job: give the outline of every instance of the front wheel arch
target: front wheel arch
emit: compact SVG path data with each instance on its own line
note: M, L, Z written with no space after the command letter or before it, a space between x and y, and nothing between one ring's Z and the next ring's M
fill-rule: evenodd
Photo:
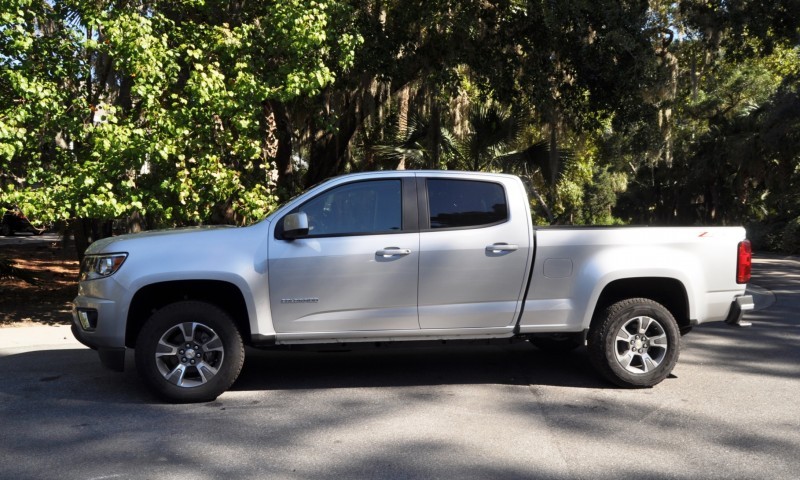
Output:
M234 284L229 282L216 280L178 280L154 283L144 286L137 291L130 302L127 316L125 344L129 348L135 348L140 331L149 318L157 311L169 305L182 301L200 301L212 304L225 312L232 318L246 343L251 342L251 319L248 313L248 307L241 289Z

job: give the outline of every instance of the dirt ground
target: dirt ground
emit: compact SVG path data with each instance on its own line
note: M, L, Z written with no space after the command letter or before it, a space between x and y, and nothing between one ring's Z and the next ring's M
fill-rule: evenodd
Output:
M38 280L37 285L32 285L20 280L0 279L0 326L13 326L33 323L42 324L69 324L71 317L71 302L77 294L77 282L79 267L73 248L62 249L59 243L48 244L12 245L0 245L0 258L8 259L13 265L30 273Z

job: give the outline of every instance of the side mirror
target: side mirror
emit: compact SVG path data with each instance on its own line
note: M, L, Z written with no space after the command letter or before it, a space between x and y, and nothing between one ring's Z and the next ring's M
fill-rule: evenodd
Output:
M308 218L305 212L299 212L286 215L283 219L283 237L288 240L292 240L296 238L304 236L309 233Z

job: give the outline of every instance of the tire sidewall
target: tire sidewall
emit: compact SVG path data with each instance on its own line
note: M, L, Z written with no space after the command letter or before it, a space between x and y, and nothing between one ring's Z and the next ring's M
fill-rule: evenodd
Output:
M590 333L590 348L595 365L609 380L618 385L628 387L650 387L659 383L669 375L678 361L680 350L680 333L677 323L672 315L666 308L654 301L646 299L628 299L613 305L607 309L600 327ZM658 322L663 329L667 337L668 345L667 353L661 363L652 371L645 373L633 373L624 368L616 358L616 336L622 326L632 319L641 316L650 317Z
M242 368L244 357L243 343L239 332L229 315L214 305L197 301L184 301L169 305L155 312L147 321L139 333L135 351L136 367L142 379L155 394L168 401L178 403L211 401L229 388L237 378ZM213 330L221 339L224 350L222 363L216 375L205 384L193 387L179 387L167 381L158 369L155 358L156 347L162 336L170 329L177 325L186 322L193 322L202 324Z

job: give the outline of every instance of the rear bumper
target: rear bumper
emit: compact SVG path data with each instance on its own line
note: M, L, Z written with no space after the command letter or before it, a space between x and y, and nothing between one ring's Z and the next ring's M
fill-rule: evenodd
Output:
M753 298L751 295L744 295L738 297L732 302L730 310L725 322L731 325L743 327L751 326L751 323L743 321L743 317L745 312L753 310L755 306Z

